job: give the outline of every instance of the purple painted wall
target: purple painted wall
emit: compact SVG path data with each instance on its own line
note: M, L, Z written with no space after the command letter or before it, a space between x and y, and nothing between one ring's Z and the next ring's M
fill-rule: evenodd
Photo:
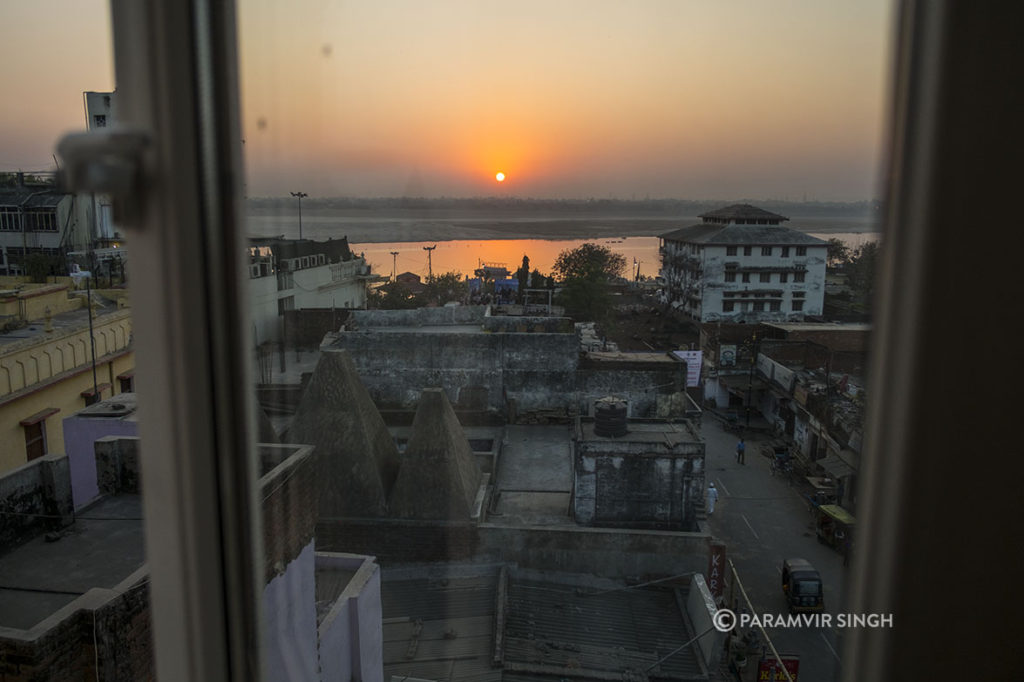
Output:
M81 417L73 415L63 420L64 442L70 468L73 504L76 510L94 500L99 494L95 459L94 444L96 440L106 436L138 436L138 426L136 421L118 418Z
M383 682L383 652L382 609L380 595L380 568L371 557L336 553L317 553L316 562L317 569L337 568L357 571L330 611L324 618L319 627L320 645L321 682L347 682L354 679L363 682Z
M264 679L282 682L318 682L320 678L318 668L318 641L315 584L315 557L314 544L312 540L301 552L298 557L287 565L283 574L276 577L267 584L263 593L264 627Z

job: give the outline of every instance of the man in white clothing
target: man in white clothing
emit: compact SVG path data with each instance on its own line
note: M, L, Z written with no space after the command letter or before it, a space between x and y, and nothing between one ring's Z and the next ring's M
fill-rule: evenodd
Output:
M707 494L707 514L709 515L713 514L716 502L718 498L718 492L713 482L710 482Z

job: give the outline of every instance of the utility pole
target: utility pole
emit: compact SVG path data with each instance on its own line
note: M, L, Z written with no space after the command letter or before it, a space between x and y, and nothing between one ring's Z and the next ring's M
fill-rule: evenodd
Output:
M303 239L302 238L302 226L301 203L302 199L308 196L308 194L299 190L298 192L290 192L291 196L298 198L298 210L299 232L299 240Z
M393 267L391 280L394 282L396 277L396 271L397 255L399 255L399 252L389 252L393 257Z
M748 380L748 387L746 403L746 428L749 429L750 423L752 392L752 384L758 352L758 343L756 333L752 335L750 368Z
M428 256L428 281L432 279L432 259L431 261L432 251L436 248L436 244L429 247L421 247L427 252Z

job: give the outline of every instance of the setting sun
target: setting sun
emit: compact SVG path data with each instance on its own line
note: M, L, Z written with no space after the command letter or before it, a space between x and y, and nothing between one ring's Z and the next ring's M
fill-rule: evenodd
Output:
M505 179L505 174L502 172L498 172L495 176L495 177L498 182L503 182Z

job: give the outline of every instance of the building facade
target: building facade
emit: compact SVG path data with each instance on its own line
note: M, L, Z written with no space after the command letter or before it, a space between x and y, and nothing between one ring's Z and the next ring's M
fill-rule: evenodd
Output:
M284 339L284 313L289 310L312 309L362 309L366 307L366 284L375 278L364 257L353 254L345 237L339 240L330 239L324 242L269 238L251 240L249 251L251 314L257 343Z
M64 453L65 445L60 420L97 401L134 388L134 361L131 310L109 305L94 308L91 335L89 315L83 292L74 292L68 282L47 285L22 285L20 290L0 291L0 320L5 326L0 334L0 472L8 471L49 453Z
M822 315L825 289L826 242L781 225L787 218L749 205L739 204L700 215L704 222L661 235L663 294L666 303L698 322L769 322L797 321Z

